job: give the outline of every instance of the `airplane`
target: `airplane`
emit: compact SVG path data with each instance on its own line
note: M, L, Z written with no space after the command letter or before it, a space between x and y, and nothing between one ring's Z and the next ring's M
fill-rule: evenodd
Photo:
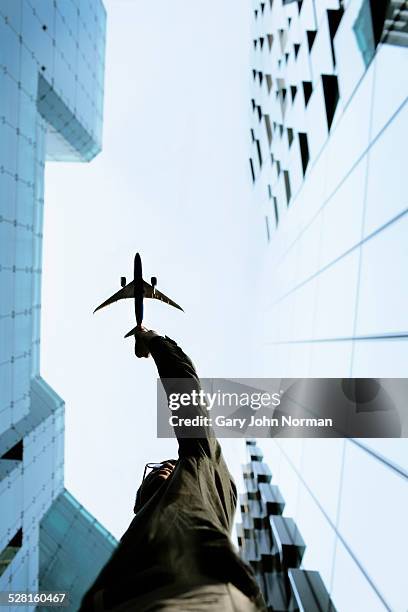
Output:
M175 302L160 291L156 289L157 281L157 277L151 277L151 284L147 283L143 278L142 271L142 264L140 254L136 253L134 260L134 278L130 283L126 284L126 277L121 277L120 283L122 288L97 307L94 311L94 313L103 308L119 300L127 298L134 298L135 317L137 325L124 336L126 338L135 334L136 329L140 328L142 324L144 311L143 304L144 298L150 298L159 300L172 306L184 312L182 308Z

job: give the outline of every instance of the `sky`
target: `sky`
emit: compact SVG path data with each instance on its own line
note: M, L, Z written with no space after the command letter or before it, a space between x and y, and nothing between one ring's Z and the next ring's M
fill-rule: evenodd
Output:
M183 307L185 314L158 302L145 304L145 325L175 339L192 358L201 377L248 377L255 375L257 314L253 296L257 286L258 266L265 244L264 220L253 202L248 160L251 1L228 0L193 3L188 0L145 2L138 0L106 0L107 30L103 150L90 164L46 163L42 306L41 374L66 402L65 486L118 538L131 520L134 497L146 463L178 455L176 441L156 439L156 370L153 360L136 360L132 340L122 336L135 325L132 301L124 301L92 315L93 308L120 288L120 276L131 278L134 252L141 252L145 277L158 276L158 287ZM244 460L243 441L227 440L222 444L233 475L238 479L240 462Z

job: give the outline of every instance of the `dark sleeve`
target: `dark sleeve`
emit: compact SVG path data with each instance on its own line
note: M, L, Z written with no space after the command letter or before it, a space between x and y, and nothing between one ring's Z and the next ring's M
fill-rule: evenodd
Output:
M194 366L191 360L174 341L167 337L156 336L150 342L149 347L151 354L155 361L167 398L174 393L189 393L193 391L200 392L201 388L200 382ZM214 435L212 428L208 426L200 427L174 427L175 433L178 440L180 456L196 456L205 455L210 456L214 459L219 460L221 455L221 450L219 444ZM178 418L192 418L199 416L209 418L210 414L202 405L191 405L181 406L177 411Z

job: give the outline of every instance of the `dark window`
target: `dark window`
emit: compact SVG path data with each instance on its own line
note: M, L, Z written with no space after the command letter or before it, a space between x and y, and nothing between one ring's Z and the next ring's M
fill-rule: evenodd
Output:
M271 75L267 74L266 73L265 77L267 85L268 91L269 94L271 90L272 89L272 85L273 83Z
M345 9L341 8L337 10L330 9L327 11L329 30L331 45L333 64L334 66L336 63L335 53L334 46L334 38L336 33Z
M4 573L13 560L15 556L22 546L23 536L22 529L19 529L14 536L9 542L7 546L0 552L0 576Z
M23 459L23 441L22 439L18 442L0 457L0 460L4 459L9 460L13 460L22 461Z
M291 128L287 128L288 141L289 147L290 148L292 144L293 140L293 129Z
M279 177L281 169L280 164L281 163L277 160L276 159L277 175Z
M262 155L261 148L259 140L256 140L256 144L257 148L258 158L260 167L262 167L263 160L262 159Z
M316 35L316 31L307 30L306 33L307 33L308 47L309 53L312 49L313 45Z
M381 40L386 14L387 8L391 3L391 5L400 4L402 5L403 3L392 2L392 3L376 0L369 0L369 3L371 10L372 25L375 45L377 46ZM403 5L399 8L403 9Z
M312 85L312 83L308 81L303 81L302 83L303 87L304 97L305 103L305 105L306 107L309 101L313 90Z
M255 142L255 134L253 129L251 127L250 133L251 131L251 136L252 142Z
M260 48L263 49L264 41L264 37L260 37L259 40L260 44Z
M279 221L279 216L278 209L277 198L273 196L273 202L275 215L275 219L276 227L278 227Z
M269 50L271 50L273 42L273 35L271 34L267 34L267 35Z
M299 142L302 164L303 176L305 175L306 171L309 161L309 154L308 141L307 134L305 133L299 133Z
M265 114L264 116L265 126L267 134L268 142L270 146L272 142L272 131L270 119L269 115Z
M249 160L251 172L252 179L253 183L254 183L256 179L254 170L253 161L251 157Z
M291 94L291 98L293 103L294 102L296 95L297 91L297 87L295 86L290 86Z
M322 79L324 95L328 128L330 130L339 98L338 81L336 75L322 75Z
M290 202L291 196L291 188L290 183L289 172L286 170L283 171L284 178L285 188L287 203L288 207Z
M260 105L258 105L257 108L258 118L260 122L262 119L262 110Z
M294 48L295 58L296 59L298 55L300 47L300 44L294 44Z

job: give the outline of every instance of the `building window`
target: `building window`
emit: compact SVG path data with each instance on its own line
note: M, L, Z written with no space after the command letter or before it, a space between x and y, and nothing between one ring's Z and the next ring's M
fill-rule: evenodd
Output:
M331 46L333 64L335 67L336 63L334 45L334 38L341 20L344 13L344 8L338 9L330 9L327 11L329 30Z
M252 180L254 184L256 179L255 175L253 163L253 161L251 157L249 160L251 172Z
M22 439L18 442L0 457L0 460L7 460L22 461L23 459L23 439Z
M264 115L265 127L266 129L269 146L271 145L272 141L272 129L269 115L267 114Z
M293 140L293 129L291 128L287 128L288 143L289 147L290 148L292 144Z
M10 541L6 547L0 554L0 576L4 573L13 560L16 555L22 546L23 536L21 527Z
M316 37L316 33L318 33L314 30L307 30L306 33L307 34L308 46L309 54L311 51Z
M365 3L370 5L369 11L371 12L372 30L373 28L374 42L376 47L381 41L387 10L391 9L394 12L396 7L401 11L403 11L405 7L403 2L380 2L377 0L365 0Z
M330 130L339 98L338 78L334 75L322 75L322 79L324 95L328 128Z
M312 83L309 81L304 81L302 82L303 88L305 104L305 107L307 107L309 101L313 90Z
M274 207L275 217L276 228L278 227L279 221L278 206L277 202L277 198L273 196L273 203Z
M305 175L306 171L309 161L309 154L308 141L307 134L305 133L299 133L298 135L299 139L299 143L301 156L303 176Z
M262 154L259 140L257 138L256 142L258 157L260 167L262 167L263 160L262 158Z
M283 171L285 188L287 204L289 206L290 201L291 197L291 188L290 183L289 172L286 170Z

